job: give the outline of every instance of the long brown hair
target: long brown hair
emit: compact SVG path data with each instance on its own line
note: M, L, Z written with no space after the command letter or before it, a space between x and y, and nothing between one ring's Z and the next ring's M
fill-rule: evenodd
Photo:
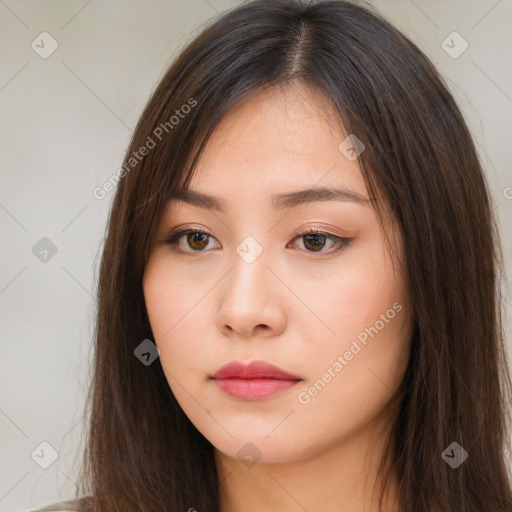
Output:
M329 97L346 132L355 134L367 148L357 159L372 199L381 190L398 222L404 243L404 273L415 321L410 360L399 394L399 408L387 457L398 476L400 505L404 512L495 512L512 510L511 482L506 463L512 385L503 341L501 293L502 258L491 199L474 145L459 109L433 65L413 43L377 15L365 8L341 1L257 0L228 11L205 28L180 54L157 86L141 116L124 159L108 223L99 276L93 379L87 399L88 422L79 491L94 497L83 501L83 510L94 508L94 512L219 511L219 494L213 447L188 419L173 396L158 358L145 366L133 353L144 339L153 340L141 287L151 239L168 197L186 189L207 139L228 109L267 88L300 83ZM442 455L455 441L469 454L466 460L454 469Z

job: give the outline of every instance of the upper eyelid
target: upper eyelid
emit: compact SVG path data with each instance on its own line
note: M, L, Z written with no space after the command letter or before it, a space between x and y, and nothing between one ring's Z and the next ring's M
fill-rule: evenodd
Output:
M302 228L293 231L297 234L306 233L310 231L316 231L338 237L339 238L349 238L351 235L337 234L331 231L337 229L332 227L313 225L316 223L322 223L322 221L312 221L312 225L308 225ZM212 234L208 229L192 223L189 226L185 223L180 227L168 230L164 230L169 234L165 236L169 238L179 233L187 232L188 231L201 232L215 238ZM346 232L346 229L341 230Z
M300 236L304 236L308 234L313 233L324 234L324 235L339 239L348 238L333 233L324 228L312 227L308 227L303 229L296 232L294 237ZM217 240L210 232L202 228L186 227L187 228L180 229L172 233L165 238L170 239L176 237L180 237L191 232L198 232L206 235Z

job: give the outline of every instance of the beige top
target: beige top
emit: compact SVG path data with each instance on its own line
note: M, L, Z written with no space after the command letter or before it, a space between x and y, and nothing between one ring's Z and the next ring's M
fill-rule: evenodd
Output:
M81 510L80 506L81 504L83 509L84 505L84 502L83 504L84 498L80 499L75 499L64 501L59 502L47 505L42 508L30 512L75 512Z
M73 508L75 509L66 508L64 507L68 505L61 505L58 503L54 504L52 504L39 509L30 511L31 512L76 512L80 509Z

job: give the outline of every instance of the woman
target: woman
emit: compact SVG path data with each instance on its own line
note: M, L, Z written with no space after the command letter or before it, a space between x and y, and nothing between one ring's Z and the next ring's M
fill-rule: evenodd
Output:
M385 21L361 7L340 1L256 0L225 13L185 48L160 82L139 120L123 164L109 222L100 272L94 379L89 398L91 415L80 487L90 496L72 503L77 511L216 511L291 510L414 512L512 511L512 494L505 456L512 387L504 350L500 312L501 255L490 198L473 142L460 112L434 67L416 46Z

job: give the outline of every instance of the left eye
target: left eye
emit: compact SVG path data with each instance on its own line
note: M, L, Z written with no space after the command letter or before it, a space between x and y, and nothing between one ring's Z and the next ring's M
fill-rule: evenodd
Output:
M308 250L308 252L334 253L346 247L349 243L350 239L340 237L330 233L317 230L308 230L308 231L300 233L296 238L302 239L304 245ZM331 242L333 249L330 251L322 251L327 241Z
M306 252L317 253L334 253L346 247L349 243L350 239L340 237L330 233L312 229L305 232L298 233L293 240L302 239ZM195 229L186 229L178 232L170 236L165 242L173 247L177 252L184 253L204 252L208 244L210 238L214 239L212 235L204 231ZM186 236L186 242L192 251L182 250L180 240ZM329 251L323 251L327 241L331 242L333 249Z

